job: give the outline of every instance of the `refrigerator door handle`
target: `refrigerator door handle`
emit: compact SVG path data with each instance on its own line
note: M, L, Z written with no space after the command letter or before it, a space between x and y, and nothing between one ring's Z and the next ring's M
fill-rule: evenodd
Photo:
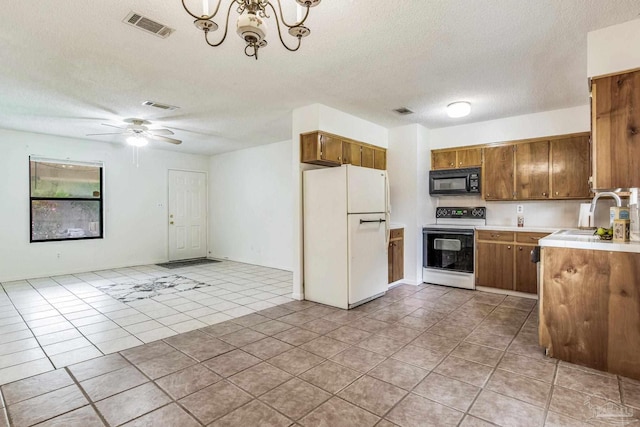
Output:
M370 220L366 220L360 219L360 224L367 223L382 223L387 221L384 219Z

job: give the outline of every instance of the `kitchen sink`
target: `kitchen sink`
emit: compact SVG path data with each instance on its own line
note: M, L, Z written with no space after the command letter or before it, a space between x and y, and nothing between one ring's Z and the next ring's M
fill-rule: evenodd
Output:
M595 230L589 229L590 230L574 229L564 229L566 230L561 230L553 234L556 236L571 237L580 240L588 240L597 239L599 238L593 234Z

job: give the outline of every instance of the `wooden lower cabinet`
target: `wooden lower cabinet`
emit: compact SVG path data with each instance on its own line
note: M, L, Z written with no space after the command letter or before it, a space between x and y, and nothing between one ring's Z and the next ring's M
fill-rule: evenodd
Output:
M404 237L403 239L404 229L392 229L390 232L390 236L388 252L388 283L391 283L400 280L404 278Z
M476 285L509 290L513 289L513 245L487 242L478 242L476 246Z
M533 294L537 294L537 265L531 262L531 252L535 247L539 239L547 235L547 233L520 232L481 230L476 233L476 286L480 286Z
M621 252L598 250L546 247L542 251L542 281L541 286L539 335L540 345L546 348L550 357L635 379L640 381L640 287L637 280L640 275L640 253Z

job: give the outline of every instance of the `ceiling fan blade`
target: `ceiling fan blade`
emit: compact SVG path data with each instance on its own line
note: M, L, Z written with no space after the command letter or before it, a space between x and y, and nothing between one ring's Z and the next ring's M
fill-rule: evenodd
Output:
M146 131L153 135L174 135L174 132L168 129L149 129Z
M162 136L158 135L150 135L149 138L155 140L167 142L178 145L182 143L182 141L180 140L175 139Z
M104 123L102 123L102 125L116 128L126 130L127 128L128 127L123 127L110 124Z
M126 134L126 132L116 132L112 133L100 133L90 134L86 134L86 136L90 136L105 135L119 135Z

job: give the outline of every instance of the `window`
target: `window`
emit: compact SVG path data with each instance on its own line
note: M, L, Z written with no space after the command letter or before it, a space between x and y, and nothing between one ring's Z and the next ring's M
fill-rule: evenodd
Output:
M30 190L31 242L70 240L102 238L103 234L103 167L102 163L90 163L45 159L30 157Z

